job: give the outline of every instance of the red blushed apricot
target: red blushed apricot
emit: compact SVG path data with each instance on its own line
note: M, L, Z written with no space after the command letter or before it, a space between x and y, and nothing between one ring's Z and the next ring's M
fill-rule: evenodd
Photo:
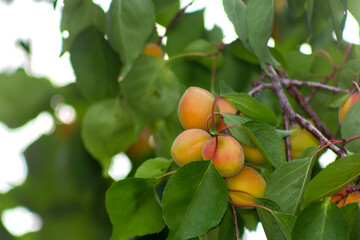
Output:
M190 129L195 128L206 130L207 129L206 125L206 121L208 117L212 112L212 106L215 99L213 95L208 91L198 87L189 87L185 92L179 101L178 114L181 125L186 129ZM218 112L218 107L216 105L215 112ZM211 123L211 118L208 122Z
M347 196L346 192L346 188L345 188L338 193L331 196L331 201L337 205L338 207L342 207L346 205L351 203L358 202L360 199L360 194L359 192L355 192L349 193Z
M150 43L146 45L142 52L143 55L148 55L153 56L158 58L162 58L163 56L163 51L159 45L152 43Z
M344 118L347 113L354 103L358 101L360 97L360 94L358 93L352 93L354 94L350 94L350 95L346 101L339 109L339 121L341 125L342 123Z
M211 135L207 132L201 129L188 129L183 132L179 135L177 137L174 141L171 150L171 154L174 161L180 166L182 166L190 162L203 160L201 153L204 146L209 139L211 139Z
M229 190L229 196L232 202L232 203L240 205L241 204L254 204L255 202L253 196L259 198L263 198L265 191L266 183L262 176L257 171L250 167L244 166L239 173L231 177L225 178L225 181ZM241 192L235 192L237 191L243 191Z
M234 175L240 171L244 164L244 154L243 150L241 146L237 140L230 136L218 136L217 145L216 142L216 137L211 138L205 145L202 151L202 156L204 160L209 160L213 159L214 166L222 176L227 177ZM214 156L215 147L216 147L216 151Z

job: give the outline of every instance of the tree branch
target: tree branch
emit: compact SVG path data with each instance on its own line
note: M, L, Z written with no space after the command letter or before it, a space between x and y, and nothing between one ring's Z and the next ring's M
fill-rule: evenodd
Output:
M308 121L298 114L294 112L294 111L289 103L285 94L282 88L281 81L281 79L273 68L274 67L268 66L268 69L272 76L269 76L271 82L273 86L273 90L279 101L281 109L283 114L287 115L290 120L294 122L297 122L300 126L301 127L306 129L307 130L318 139L321 143L322 144L328 144L331 142L325 137L324 137L322 133L308 122ZM330 144L329 147L332 150L340 157L342 157L346 156L344 152L339 148L333 144Z

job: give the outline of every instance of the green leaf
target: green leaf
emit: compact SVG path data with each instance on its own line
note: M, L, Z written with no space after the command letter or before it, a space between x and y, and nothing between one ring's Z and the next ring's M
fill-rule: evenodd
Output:
M305 192L304 201L306 204L319 199L324 198L338 192L357 179L359 175L360 171L360 154L356 154L341 158L330 164L313 178L310 182Z
M118 100L112 99L101 101L91 106L86 113L83 120L81 132L85 146L92 155L99 160L103 167L104 171L107 171L110 165L112 157L116 154L126 150L135 139L135 135L133 123L121 105Z
M349 0L347 1L348 5L348 9L357 21L359 24L360 22L360 2L357 0Z
M236 91L232 89L232 87L228 85L225 81L220 81L220 90L221 94L224 94L222 95L229 93L235 93Z
M346 17L347 15L347 11L346 7L341 0L329 0L330 10L333 25L336 35L338 41L342 39L342 34L344 29Z
M189 44L185 49L184 52L187 53L212 53L216 51L217 47L209 42L203 39L197 39ZM210 56L189 56L188 59L196 61L211 70L213 67L213 63L215 59L214 55ZM222 54L223 53L219 52L217 57L216 64L216 68L218 68L222 63Z
M114 183L108 190L106 194L106 206L113 228L113 234L111 240L126 239L133 236L141 236L152 233L160 232L165 226L162 217L162 210L158 201L151 181L146 179L128 178Z
M292 133L296 131L296 129L288 130L286 130L276 129L276 131L278 135L281 139L286 137L287 136L291 135Z
M216 170L211 161L200 161L189 163L178 169L176 173L170 178L164 192L163 199L164 219L170 230L169 239L186 239L202 235L211 228L219 224L227 208L228 202L228 191L225 183L222 177Z
M89 27L94 26L102 32L104 32L105 24L105 14L103 10L99 6L95 4L90 0L64 0L64 7L62 11L61 26L61 31L68 31L69 37L65 39L63 37L63 43L62 52L64 53L70 49L74 40L80 32Z
M339 93L335 95L335 97L330 100L328 104L328 107L333 108L338 108L343 104L344 104L347 99L348 99L349 95L350 94L345 92L343 93Z
M144 162L137 170L135 174L136 179L137 178L155 178L165 174L170 167L172 163L173 162L169 160L164 158L153 158L155 159L150 159Z
M229 129L232 135L239 141L251 147L255 148L256 146L252 139L251 138L246 132L245 130L240 127L231 127ZM240 125L250 121L250 119L246 117L237 115L223 115L224 121L227 126L236 125Z
M160 13L163 12L178 2L178 0L154 0L155 7L156 11L156 13Z
M167 41L166 48L169 58L177 54L183 53L184 49L192 42L202 37L205 31L204 28L204 22L203 17L204 11L196 11L198 12L188 13L184 14L172 27L169 31Z
M243 45L247 50L251 51L251 47L249 43L248 42L248 37L246 25L246 6L243 0L223 0L223 3L224 9L229 19L232 23L234 26L235 30Z
M149 0L112 0L107 16L107 33L111 46L119 53L123 63L130 64L139 56L143 49L148 38L154 29L155 13L155 7L153 1Z
M253 51L258 58L263 68L266 69L265 63L272 64L275 68L279 65L276 61L271 55L267 46L268 41L271 35L273 27L274 12L274 8L275 0L269 0L265 1L261 0L252 0L247 4L246 11L246 28L250 44Z
M230 46L232 54L233 54L237 57L250 63L257 64L259 64L259 61L255 55L248 50L242 42L238 41L234 41Z
M14 73L10 74L0 74L0 121L4 122L8 127L15 128L19 127L35 117L41 112L50 109L50 100L55 91L55 89L47 79L43 78L36 78L28 76L21 68Z
M337 87L348 89L352 89L354 86L352 82L355 81L356 81L356 73L357 75L360 71L360 59L353 59L348 61L344 64L344 65L340 73L339 78L339 86Z
M360 134L359 123L360 125L360 101L356 101L358 102L354 103L346 114L344 118L343 122L341 126L341 136L343 139L347 139L355 136L359 136ZM359 153L360 151L360 139L354 139L347 143L346 147L349 151Z
M346 219L349 224L351 229L350 234L350 240L356 240L360 239L360 211L358 203L351 203L353 204L348 204L340 209L342 210L342 211Z
M222 220L219 225L218 238L220 240L231 240L236 239L236 230L235 225L234 214L232 208L232 207L229 203L227 210L224 215ZM240 237L243 234L244 228L240 215L236 211L238 225L239 233Z
M118 55L112 49L101 33L97 31L94 27L90 27L78 34L78 35L75 39L70 50L71 56L71 61L76 77L77 84L84 95L90 100L95 101L115 97L118 91L118 78L120 70L120 60Z
M257 149L261 152L266 159L276 168L282 164L286 162L284 146L282 140L277 133L274 128L274 127L266 123L257 121L250 121L241 125L245 131L251 138L255 144Z
M269 180L266 187L265 194L266 198L271 200L277 203L280 207L283 213L296 214L300 211L301 205L306 187L311 178L312 168L315 161L313 160L316 158L305 158L303 159L298 159L282 164L274 171Z
M243 93L230 93L224 95L225 98L230 101L231 104L242 113L246 115L247 117L266 122L271 124L272 125L276 125L277 123L277 119L274 112L269 108L267 106L263 105L256 100L252 97L247 94Z
M291 239L291 229L288 227L292 224L294 216L291 219L290 215L281 214L275 211L279 210L279 207L273 202L269 200L265 199L256 199L255 202L256 204L267 207L271 211L258 207L256 209L263 226L268 240L272 240ZM284 223L283 217L286 221Z
M166 61L162 59L144 55L140 57L135 61L132 69L131 70L120 84L123 95L127 103L141 120L142 121L153 121L169 115L176 107L178 103L179 93L179 85L175 76L169 68Z
M292 240L302 240L307 239L311 240L326 239L337 239L335 240L349 239L349 232L350 230L345 218L340 209L336 205L332 203L330 199L326 199L326 200L313 203L301 211L294 226L292 234Z

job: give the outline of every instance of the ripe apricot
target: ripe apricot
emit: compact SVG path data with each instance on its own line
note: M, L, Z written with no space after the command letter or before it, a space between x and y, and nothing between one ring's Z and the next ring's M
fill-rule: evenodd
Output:
M158 58L162 58L163 56L163 51L159 45L152 43L150 43L146 45L142 52L143 55L148 55L153 56Z
M252 163L259 164L265 162L266 160L262 153L256 148L253 148L245 144L240 142L241 145L244 151L245 156L245 160Z
M255 202L253 196L259 198L263 198L265 191L266 183L262 176L257 171L250 167L244 166L239 173L231 177L225 178L225 181L229 190L229 196L233 204L254 204ZM242 191L244 192L235 192L237 191ZM235 189L236 191L230 191Z
M222 176L227 177L234 175L240 171L244 164L244 153L242 148L238 141L234 138L230 136L218 136L217 145L216 142L216 137L211 138L205 145L202 151L202 159L207 160L213 159L214 166L219 172ZM215 156L214 154L215 148L216 149Z
M130 159L134 161L138 161L143 160L148 157L153 153L154 149L152 145L150 143L151 133L150 129L146 128L144 128L141 132L137 141L138 142L133 143L125 152Z
M342 123L344 118L347 113L354 103L358 101L360 97L360 94L358 93L351 93L348 98L344 104L339 108L339 112L338 117L339 115L339 121L341 125Z
M212 110L212 106L215 99L211 93L204 89L197 87L189 87L185 92L181 98L179 102L178 110L178 114L181 125L186 129L197 128L201 129L206 130L206 122L207 118L211 115ZM218 107L216 105L215 112L218 112ZM209 120L210 126L211 124L211 120Z
M319 145L319 141L310 133L305 129L301 129L297 124L298 129L290 135L291 147L292 158L294 159L298 158L303 151L310 146Z
M174 141L171 148L171 154L174 161L180 166L182 166L190 162L203 160L201 152L204 146L209 139L211 139L211 135L207 132L201 129L188 129L179 134Z
M360 193L358 192L354 192L347 194L346 192L346 188L345 188L338 193L331 196L331 201L337 205L338 207L342 207L346 205L351 203L358 202L360 199Z

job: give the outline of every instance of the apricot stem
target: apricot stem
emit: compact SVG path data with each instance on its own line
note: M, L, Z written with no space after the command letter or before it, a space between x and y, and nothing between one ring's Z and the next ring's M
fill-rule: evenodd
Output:
M214 114L215 114L216 103L219 98L223 96L221 94L217 96L214 101L212 107L211 115L212 121L212 126L213 126L215 122L215 118Z
M237 218L235 206L233 205L232 204L232 209L234 217L234 221L236 230L236 237L237 237L236 239L238 240L239 238L239 231Z

